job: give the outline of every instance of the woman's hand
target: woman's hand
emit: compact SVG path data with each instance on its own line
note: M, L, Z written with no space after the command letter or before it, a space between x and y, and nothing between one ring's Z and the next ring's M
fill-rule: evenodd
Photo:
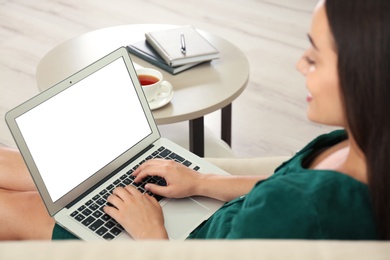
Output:
M104 209L105 212L119 222L132 237L137 240L142 239L167 239L168 237L164 224L164 219L161 207L157 200L147 194L142 194L135 188L131 186L127 186L123 188L119 187L114 190L112 195L106 200L114 206L106 206Z
M136 182L140 182L148 176L158 176L164 178L168 186L160 186L157 184L146 184L145 189L155 194L170 198L182 198L192 196L203 196L212 198L227 202L233 199L248 193L258 181L267 178L264 176L237 176L227 175L205 174L200 173L172 160L154 159L144 163L132 174L137 177L133 180Z
M164 178L168 186L161 186L154 184L146 184L145 189L151 192L165 197L174 198L182 198L197 195L197 189L199 186L199 182L203 175L179 163L169 160L158 159L154 159L146 162L139 167L133 174L137 178L135 178L134 182L141 182L145 177L150 176L158 176Z

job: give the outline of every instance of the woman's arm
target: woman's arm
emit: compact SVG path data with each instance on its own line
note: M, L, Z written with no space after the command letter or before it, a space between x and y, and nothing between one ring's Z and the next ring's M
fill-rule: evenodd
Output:
M223 201L229 201L235 198L248 193L258 181L267 178L264 176L223 176L212 174L202 174L173 161L163 160L151 160L142 165L133 173L136 177L135 182L141 181L143 179L148 176L159 176L164 178L167 182L167 186L160 186L153 184L148 184L144 187L153 193L172 198L180 198L198 195L210 197Z
M254 186L258 181L263 180L267 178L266 176L225 176L210 174L204 174L199 177L199 183L196 187L195 195L199 195L208 197L216 199L227 202L236 198L243 195L247 194Z

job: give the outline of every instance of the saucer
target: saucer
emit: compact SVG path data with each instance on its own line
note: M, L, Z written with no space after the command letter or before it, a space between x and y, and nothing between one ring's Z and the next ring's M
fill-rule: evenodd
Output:
M172 89L171 83L167 86L168 88L169 93L164 92L159 94L156 99L153 100L149 102L149 106L151 110L154 110L162 107L166 105L172 100L174 92Z

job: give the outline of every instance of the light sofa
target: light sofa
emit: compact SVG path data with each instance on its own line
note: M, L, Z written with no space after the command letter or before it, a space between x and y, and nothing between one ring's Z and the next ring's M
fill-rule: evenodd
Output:
M232 241L224 240L204 240L202 241L186 241L182 242L156 241L110 242L87 243L82 241L13 241L0 243L0 259L117 259L176 259L305 259L390 259L390 242L364 241L320 241L298 240L236 240ZM288 157L273 157L271 158L243 159L207 159L213 163L233 174L272 174L273 170Z

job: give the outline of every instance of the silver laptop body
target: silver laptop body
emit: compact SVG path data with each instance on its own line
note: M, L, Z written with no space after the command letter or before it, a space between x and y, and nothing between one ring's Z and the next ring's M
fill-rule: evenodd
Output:
M176 160L200 172L227 175L227 173L172 142L161 137L140 85L135 71L126 49L122 47L15 108L6 114L6 120L10 130L50 215L54 217L57 223L78 237L86 241L131 239L131 237L120 225L103 213L104 200L116 186L131 184L131 172L143 162L151 158L159 152L164 151L164 155L156 157ZM184 240L190 232L222 206L223 202L203 197L194 197L182 199L160 198L166 226L170 240ZM141 192L145 192L141 187L137 187Z

